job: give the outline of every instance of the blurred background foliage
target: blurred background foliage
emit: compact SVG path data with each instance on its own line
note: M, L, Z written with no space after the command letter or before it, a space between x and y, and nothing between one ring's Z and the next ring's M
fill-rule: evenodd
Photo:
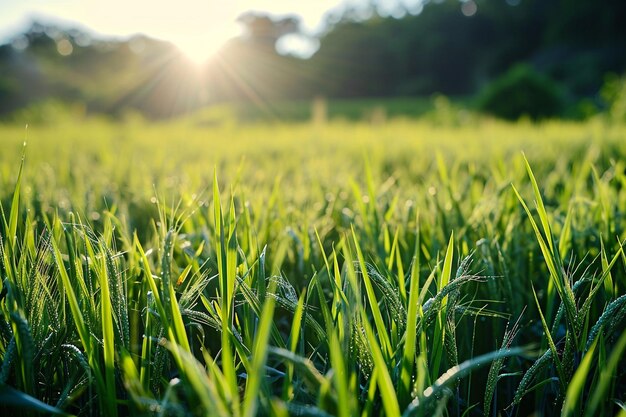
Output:
M619 111L620 76L626 68L626 5L620 0L606 0L599 4L583 0L554 1L528 0L441 0L416 3L420 6L408 9L400 4L392 16L382 12L376 1L327 17L326 30L313 39L320 47L307 59L278 53L277 45L290 36L304 36L298 16L278 17L252 12L241 15L242 35L226 43L202 68L192 65L173 44L138 35L126 40L95 39L80 30L56 27L37 22L25 33L16 36L11 43L0 46L0 116L15 120L15 111L26 108L36 111L49 99L78 106L85 114L102 113L118 116L133 112L152 119L176 116L211 105L228 103L241 118L275 118L297 120L310 118L310 103L316 96L329 99L329 114L354 119L349 101L377 100L389 115L419 116L425 112L424 102L437 93L502 118L516 119L524 115L534 118L557 117L584 118L600 110ZM371 115L371 105L356 111L357 117Z

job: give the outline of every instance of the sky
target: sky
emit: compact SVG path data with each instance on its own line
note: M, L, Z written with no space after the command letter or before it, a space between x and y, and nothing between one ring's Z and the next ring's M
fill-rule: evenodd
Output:
M235 21L238 16L249 10L262 11L275 15L296 14L301 16L304 31L312 35L323 28L324 16L329 10L341 8L346 3L364 3L358 0L181 0L169 1L147 0L0 0L0 43L6 43L17 34L28 28L34 19L76 27L99 35L124 37L140 33L159 39L171 41L192 58L197 61L205 60L227 40L237 35L241 29ZM305 49L312 46L293 39L284 44L285 52L306 53Z

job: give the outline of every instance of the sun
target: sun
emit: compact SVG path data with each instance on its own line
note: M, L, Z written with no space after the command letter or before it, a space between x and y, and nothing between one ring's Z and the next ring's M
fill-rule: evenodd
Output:
M238 35L240 31L234 24L233 27L223 28L219 30L202 33L173 36L170 39L190 61L199 66L203 66L212 56L216 54L223 45L230 39Z
M186 36L179 39L173 40L174 43L187 58L196 65L201 66L207 62L219 49L224 44L225 40L217 38L213 36Z

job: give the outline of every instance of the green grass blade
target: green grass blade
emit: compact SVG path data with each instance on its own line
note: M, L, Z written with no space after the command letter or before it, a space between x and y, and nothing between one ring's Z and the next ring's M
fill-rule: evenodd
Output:
M455 383L468 375L475 370L487 365L496 359L514 356L519 356L525 354L525 349L521 348L510 348L512 349L500 350L475 357L460 364L448 370L430 386L424 390L423 394L414 399L405 410L401 416L406 417L416 415L427 408L433 401L439 399L443 391L449 386Z
M446 306L448 297L447 296L442 299L440 308L437 315L433 337L433 342L431 364L431 379L434 380L439 376L439 371L443 354L446 335L446 320L447 310ZM452 265L454 253L454 233L451 233L448 244L441 274L437 281L437 289L439 293L450 281L452 270Z
M105 262L107 254L105 249L103 248L100 254L101 263L98 266L98 273L100 289L101 322L102 330L103 356L105 372L106 398L100 398L100 401L105 404L106 414L112 416L117 416L117 400L115 384L115 340L113 326L113 309L111 303L111 295L109 285L109 279Z
M221 352L222 366L228 389L228 398L233 415L239 415L239 398L237 384L237 377L234 362L234 355L231 340L233 317L232 299L234 291L235 281L236 251L231 247L234 234L228 240L228 248L226 247L227 239L221 205L219 186L217 178L217 173L215 170L213 184L214 223L215 231L215 249L217 258L220 295L221 327Z
M624 359L624 353L626 350L626 331L620 337L615 345L607 363L606 366L602 368L598 382L592 391L584 413L584 417L591 417L596 415L601 403L606 400L607 392L614 378L614 374ZM598 339L596 339L595 345Z
M264 379L264 367L266 362L268 351L268 343L273 319L274 307L275 301L273 297L268 297L265 302L260 319L260 322L254 344L251 368L248 373L244 397L242 412L244 417L254 417L257 413L259 392ZM270 292L274 292L274 288L270 287Z
M64 263L62 254L54 237L53 236L50 240L51 245L58 272L62 283L64 292L70 307L71 314L85 352L91 352L91 342L89 332L84 319L81 308L71 282Z
M365 309L361 309L362 322L364 327L369 345L368 346L372 355L376 372L376 383L380 392L385 413L388 416L400 416L400 409L394 387L381 347L378 342L369 323Z
M289 340L289 348L291 352L295 354L301 337L302 321L304 310L304 304L306 297L306 291L303 291L300 296L298 302L291 325L291 328ZM287 363L287 370L285 380L283 386L283 399L288 400L292 399L294 394L293 377L294 368L292 363Z
M20 200L22 176L25 159L25 148L26 144L24 144L21 161L15 186L10 211L8 229L8 239L9 245L14 254L15 247L17 240L17 228L19 213Z
M268 353L273 356L277 357L289 363L293 364L295 369L305 385L306 385L311 392L319 392L326 381L324 377L317 369L311 360L296 354L286 349L270 346L268 349Z
M563 405L561 416L564 417L570 417L580 415L580 407L582 400L582 395L584 390L585 384L590 372L592 361L598 341L597 338L583 358L567 388L566 396Z
M614 296L614 288L613 279L610 270L609 264L606 253L605 247L602 239L600 239L601 246L600 248L601 262L604 278L604 289L607 299L612 299Z
M4 210L0 201L0 213L2 217L4 229L8 236L2 236L0 233L0 251L2 252L2 264L10 281L14 282L16 277L14 275L17 273L15 264L17 248L17 228L19 213L21 186L23 169L25 158L25 142L17 179L14 189L9 217L9 221L7 222ZM0 279L0 291L2 291L4 279ZM4 242L4 248L1 247Z
M330 359L333 371L333 381L337 394L338 417L350 417L357 414L357 410L354 396L350 394L349 385L349 377L344 358L345 353L343 351L338 337L335 331L331 331L329 337Z
M181 363L181 367L186 370L185 377L203 410L205 415L209 415L219 417L232 417L232 413L228 408L228 404L221 398L219 388L221 377L215 374L220 371L214 366L212 360L204 350L205 362L209 371L188 352L181 349L175 349L172 343L167 342L163 345L172 353L180 357Z
M176 346L181 348L188 352L191 351L187 335L174 288L174 281L172 278L172 266L175 235L175 231L171 230L167 232L163 248L162 269L161 273L164 298L165 308L168 320L168 324L172 326L171 332L174 336L172 341L176 343ZM192 265L188 265L179 276L183 277L187 275L192 267Z
M406 405L410 400L412 377L415 365L417 334L417 324L419 304L419 282L420 260L419 252L420 242L420 237L419 216L416 216L417 227L415 232L416 238L409 279L409 287L407 315L407 323L404 338L403 355L401 369L400 384L398 388L398 399L401 405Z
M554 253L554 249L552 235L550 226L547 214L539 188L539 187L529 163L525 155L523 155L526 168L529 177L531 182L535 197L535 201L537 208L538 213L543 229L545 238L548 244L551 253Z
M550 282L547 288L548 296L548 317L551 318L552 314L554 294L554 287L564 304L568 320L567 322L571 330L574 330L576 321L577 314L575 298L568 281L563 275L560 265L560 258L554 253L549 244L551 240L551 236L546 239L541 233L528 207L516 188L512 186L514 191L528 216L534 231L542 253L550 274Z
M452 265L454 254L454 233L452 232L450 236L447 248L441 275L437 281L437 290L440 291L449 283L451 277ZM445 301L441 303L445 306Z
M170 301L170 309L171 319L176 337L175 340L180 346L183 349L188 352L192 351L191 350L183 319L182 316L172 283L170 281L168 290L171 294ZM187 268L191 268L190 264Z
M161 299L161 293L152 274L152 271L150 267L150 263L142 246L136 234L134 236L134 245L139 254L141 261L141 265L144 272L144 279L148 282L148 287L152 293L156 307L164 328L168 329L169 327L168 315Z
M10 406L24 410L24 409L31 410L37 413L65 416L69 416L71 415L55 407L49 405L29 395L4 384L0 384L0 403L3 407Z
M559 238L559 252L563 258L565 257L568 251L571 246L572 232L572 209L570 208L567 213Z
M359 267L363 280L366 289L366 293L371 311L373 316L377 332L377 334L381 344L381 348L387 361L392 357L393 352L387 331L387 327L384 323L375 292L368 273L367 266L355 233L354 228L352 230L353 241L355 245Z
M543 329L549 346L552 353L552 357L557 369L560 385L561 390L565 391L567 381L565 380L564 373L558 354L558 351L554 342L548 326L545 319L535 291L533 286L531 283L531 287L538 311L542 324Z

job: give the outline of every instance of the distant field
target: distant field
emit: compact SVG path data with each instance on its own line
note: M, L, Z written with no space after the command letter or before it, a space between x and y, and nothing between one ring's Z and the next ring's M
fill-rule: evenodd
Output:
M183 120L159 123L60 120L32 126L0 125L0 198L3 213L0 222L0 409L80 415L361 416L602 415L625 415L626 369L626 257L621 246L626 238L626 127L597 118L588 122L503 123L469 115L440 100L434 104L405 103L381 112L375 105L327 110L331 122L272 123L238 123L226 113L201 113ZM292 107L290 120L311 120L310 103ZM416 122L405 118L400 107L428 116Z
M442 115L448 117L460 108L471 108L471 99L466 97L449 98L439 95L418 97L372 98L345 99L281 100L269 102L261 100L247 100L243 102L234 102L211 106L194 111L186 119L192 123L202 127L213 126L234 122L241 124L270 123L300 123L322 118L324 120L380 123L392 119L409 119L421 118L440 119ZM5 122L22 123L57 123L59 119L75 118L84 114L86 110L85 105L75 105L51 100L37 103L3 117ZM127 118L123 112L115 117ZM137 117L138 112L129 118Z
M331 120L368 121L384 118L412 118L421 117L435 109L435 97L399 97L401 98L345 99L339 99L323 100L326 112L326 117ZM315 104L309 100L302 101L287 101L268 104L236 104L230 107L240 121L276 121L305 122L311 120L314 116L315 110Z

